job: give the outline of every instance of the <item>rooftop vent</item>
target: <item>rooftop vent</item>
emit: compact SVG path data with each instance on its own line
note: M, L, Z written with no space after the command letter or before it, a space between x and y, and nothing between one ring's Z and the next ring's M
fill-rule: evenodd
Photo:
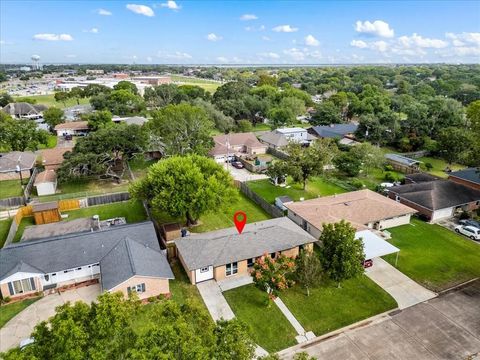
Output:
M345 202L344 204L345 206L349 206L352 204L349 202Z

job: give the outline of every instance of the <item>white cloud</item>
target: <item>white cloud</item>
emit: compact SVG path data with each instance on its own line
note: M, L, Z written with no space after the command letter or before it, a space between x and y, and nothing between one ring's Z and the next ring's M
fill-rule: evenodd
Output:
M100 8L101 9L97 9L96 12L98 15L107 16L111 16L112 14L112 12L108 11L108 10Z
M153 60L154 59L150 56L147 56L146 59L148 62L152 62Z
M282 32L289 33L298 31L298 28L293 27L289 25L281 25L274 27L272 30L276 32Z
M350 43L351 46L354 47L361 48L361 49L369 47L368 46L368 45L365 41L359 40L352 40Z
M221 56L219 57L218 57L215 59L219 62L224 63L228 63L228 59L226 57Z
M177 11L181 9L181 8L176 2L172 0L169 0L165 3L160 4L161 7L164 7L172 10L176 10Z
M39 33L41 34L36 34L32 37L36 40L49 41L72 41L73 39L72 35L66 34L61 34L43 33Z
M386 52L388 49L388 44L384 41L377 41L370 44L370 48L371 48L374 50L381 52Z
M134 4L127 4L126 7L129 10L137 14L143 15L148 17L152 17L155 15L153 9L148 6L144 5Z
M311 51L306 47L302 49L298 48L292 48L283 50L283 53L289 57L296 61L302 61L310 59L316 59L314 60L321 59L322 55L319 50Z
M252 14L245 14L240 17L240 20L244 21L255 20L259 18L256 15Z
M415 33L411 36L402 36L398 38L399 43L401 47L406 48L418 47L421 48L432 48L439 49L447 47L448 43L446 41L439 39L424 38L420 35Z
M177 51L173 53L169 53L160 51L157 52L157 57L162 58L160 59L175 60L183 60L190 59L193 57L189 54L184 52L181 52Z
M355 30L360 33L382 37L388 38L392 38L394 35L394 29L390 28L389 24L381 20L376 20L372 22L368 21L361 22L363 21L357 21L355 26Z
M279 59L280 57L281 56L274 52L264 52L262 53L258 53L257 55L263 58L275 59Z
M319 41L312 35L307 35L305 38L305 44L309 46L319 46Z
M475 45L480 47L480 33L470 33L464 32L459 34L451 33L447 33L445 34L446 38L452 40L452 43L454 46L463 47L467 44L470 44Z
M247 31L253 31L251 32L260 31L264 31L266 26L262 25L258 27L252 26L246 26L244 29Z
M214 42L219 41L223 39L224 38L220 36L215 34L216 33L211 33L206 36L207 40Z
M88 30L84 30L83 32L92 33L97 34L95 33L99 33L99 29L94 27L95 28L92 28Z

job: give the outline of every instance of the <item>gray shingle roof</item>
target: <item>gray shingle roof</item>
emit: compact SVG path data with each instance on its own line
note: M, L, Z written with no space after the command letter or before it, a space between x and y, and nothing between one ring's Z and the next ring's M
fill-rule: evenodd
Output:
M315 126L308 129L310 133L313 133L320 137L325 138L340 138L348 134L352 134L356 132L358 125L350 123L346 124L333 124L330 126Z
M394 154L390 153L391 154L385 154L385 158L392 161L409 166L420 163L420 161L403 156L398 154Z
M12 116L21 116L25 115L38 114L39 112L44 110L37 110L34 105L24 102L19 102L17 103L10 103L3 107L3 111L8 114Z
M16 171L16 166L20 164L21 170L30 170L34 166L37 156L32 152L26 152L15 151L7 153L0 153L0 172L12 172Z
M248 223L240 236L235 228L231 228L200 234L193 234L188 237L175 240L177 248L189 270L193 270L212 265L218 266L233 262L256 257L268 253L286 250L301 245L311 243L317 240L286 217L249 224Z
M0 250L0 280L8 277L12 270L19 266L22 262L44 273L50 273L106 261L100 267L102 277L106 277L109 285L116 286L115 281L120 281L129 271L130 262L116 261L112 267L112 261L104 257L116 247L127 239L131 249L135 248L131 253L131 261L135 264L145 261L144 265L137 265L136 268L139 275L144 275L171 278L172 274L165 256L159 252L160 248L152 222L146 222L113 227L108 230L89 233L72 234L15 244L10 245ZM148 269L154 261L160 263ZM139 245L144 250L138 250Z
M288 145L288 141L287 138L283 134L272 131L273 132L268 132L264 134L263 134L258 138L263 142L272 145L276 147L280 147Z
M469 168L458 171L457 171L450 173L450 176L465 180L473 183L480 184L480 168Z

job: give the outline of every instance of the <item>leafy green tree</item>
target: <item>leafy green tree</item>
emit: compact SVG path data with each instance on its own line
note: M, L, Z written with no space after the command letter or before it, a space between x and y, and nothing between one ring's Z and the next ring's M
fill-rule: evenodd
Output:
M341 123L342 121L341 112L339 108L331 101L324 101L316 106L315 111L310 122L314 125L327 125Z
M52 128L53 128L64 121L64 111L56 107L51 107L49 108L43 112L43 116L45 123L47 123L51 129Z
M227 116L221 111L219 110L210 102L200 98L192 100L193 105L203 108L207 114L207 115L214 123L216 129L223 133L229 132L234 129L235 125L234 121L231 117Z
M46 131L38 129L36 123L30 120L14 120L2 111L0 111L0 151L25 151L26 149L33 150L37 150L40 144L47 144L48 140L48 134Z
M350 151L346 151L348 152L343 152L338 155L334 160L335 167L340 171L350 177L354 177L359 174L362 166L362 159L358 155Z
M296 276L300 285L301 284L305 288L307 292L307 296L311 295L310 294L310 288L314 287L320 283L322 274L322 266L320 260L318 256L315 252L302 250L296 260Z
M202 108L185 103L175 105L169 105L157 111L152 112L152 119L146 124L146 128L154 135L158 137L164 143L167 155L182 155L192 153L206 155L213 145L211 135L214 125L212 121L207 114Z
M237 99L241 98L249 93L249 86L245 82L238 81L234 82L229 82L219 87L216 91L213 97L213 102L217 104L223 100L228 100Z
M198 99L208 100L211 96L209 92L208 92L203 88L199 86L195 85L180 85L178 88L178 93L175 98L175 102L178 103L185 101L189 102Z
M136 85L128 81L123 80L119 82L112 88L115 90L126 90L135 95L138 95L138 90Z
M269 85L270 86L276 87L277 85L277 78L273 76L271 76L267 74L261 74L257 83L257 86Z
M275 107L277 108L272 108L268 113L267 115L270 123L271 123L272 127L275 128L284 126L292 124L295 122L295 115L290 108L281 108Z
M477 138L479 138L480 136L480 99L469 104L466 110L466 114L470 129L476 134Z
M114 90L108 93L101 92L97 95L92 96L90 99L90 103L95 110L108 110L112 113L118 115L130 115L139 113L145 109L145 105L143 98L126 89L121 89L117 90Z
M361 275L364 271L363 264L365 258L362 241L359 239L355 239L355 228L349 223L343 220L337 223L324 224L322 232L319 240L321 244L320 248L322 264L327 275L332 279L337 282L339 287L341 281Z
M12 96L6 92L3 93L0 93L0 107L5 107L7 104L15 102Z
M80 103L80 99L85 97L85 93L83 89L80 87L75 87L71 89L69 93L69 97L75 99L78 106Z
M354 146L350 151L354 157L360 159L361 163L361 167L366 175L371 171L376 168L381 168L386 161L383 153L381 149L377 146L375 146L367 142Z
M235 199L237 193L233 185L233 180L227 171L212 159L196 155L189 155L183 157L173 156L151 166L146 177L133 184L130 190L134 197L144 200L148 200L155 210L163 211L175 218L185 218L188 226L195 224L199 217L206 213L223 209Z
M226 321L222 320L218 321L214 333L216 340L215 354L214 359L229 359L233 360L242 359L250 359L254 358L255 350L255 346L248 334L248 329L245 324L235 318L234 320Z
M63 103L64 106L66 106L66 102L69 98L70 100L70 94L67 92L59 91L61 92L55 92L54 97L55 101Z
M306 112L305 102L301 99L291 96L293 97L282 97L279 104L280 108L285 109L289 109L295 116L299 116L305 114Z
M237 129L236 127L237 132L251 132L253 129L252 123L248 120L244 119L245 120L239 120L237 123Z
M475 141L470 131L462 128L454 127L449 127L441 130L438 136L438 153L450 164L455 163L453 162L467 163L470 156L470 152L474 147ZM478 152L477 154L477 160L478 158ZM477 137L476 141L478 141Z
M153 109L158 109L165 106L175 103L175 99L177 99L179 91L178 86L174 84L162 84L158 86L146 88L144 94L144 98L148 106Z
M91 130L95 131L99 129L99 128L112 123L112 114L107 110L100 110L89 114L82 116L82 120L87 121L88 121L88 125Z
M253 267L252 275L255 286L264 291L267 291L269 298L273 300L278 295L280 291L287 289L295 284L291 278L295 271L295 260L284 255L278 255L274 260L267 254L265 254L256 261Z

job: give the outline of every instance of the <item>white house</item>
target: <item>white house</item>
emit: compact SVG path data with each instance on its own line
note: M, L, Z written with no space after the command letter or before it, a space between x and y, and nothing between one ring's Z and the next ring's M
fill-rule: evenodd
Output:
M47 195L51 195L56 193L57 183L57 176L54 170L45 170L37 175L35 179L34 186L36 187L37 195L40 196Z
M301 128L297 127L292 127L294 128L279 128L275 130L276 132L281 134L285 136L289 141L293 141L301 143L304 142L308 141L308 133L306 129Z

